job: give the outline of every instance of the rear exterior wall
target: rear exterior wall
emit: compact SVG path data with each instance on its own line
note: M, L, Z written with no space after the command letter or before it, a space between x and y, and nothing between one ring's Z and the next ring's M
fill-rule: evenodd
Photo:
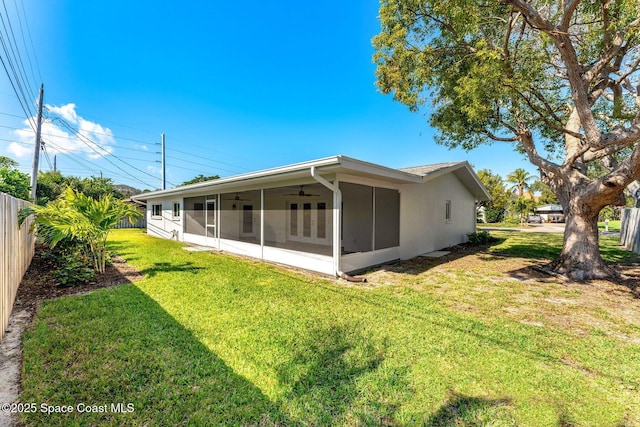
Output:
M403 185L401 189L400 228L400 254L402 259L406 259L466 242L468 239L467 234L475 231L476 227L475 198L452 172L422 184ZM447 201L449 201L449 218L447 218Z

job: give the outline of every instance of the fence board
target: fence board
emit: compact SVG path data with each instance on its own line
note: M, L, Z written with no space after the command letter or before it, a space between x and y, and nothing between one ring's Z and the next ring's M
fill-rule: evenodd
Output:
M146 228L147 224L146 223L146 217L142 217L142 218L133 224L131 224L129 220L125 218L121 219L118 223L114 228L118 229L125 228L123 229L134 228Z
M30 221L26 221L20 228L18 224L18 213L21 208L29 206L29 202L14 198L4 193L0 193L0 342L4 335L11 313L16 294L21 281L32 260L34 252L35 238L29 231Z
M640 254L640 208L627 208L622 211L621 225L620 242L625 248L634 252Z

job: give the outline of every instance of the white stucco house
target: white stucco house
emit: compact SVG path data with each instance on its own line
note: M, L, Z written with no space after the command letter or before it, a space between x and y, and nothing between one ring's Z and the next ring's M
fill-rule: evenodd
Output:
M445 163L401 169L394 169L339 155L332 157L137 195L133 199L147 204L147 229L149 235L181 241L332 275L352 272L390 261L409 258L465 242L468 234L476 230L476 201L491 199L468 162Z
M558 204L547 204L539 206L535 209L536 214L539 214L544 222L552 222L556 223L560 222L564 222L565 218L564 217L563 207Z

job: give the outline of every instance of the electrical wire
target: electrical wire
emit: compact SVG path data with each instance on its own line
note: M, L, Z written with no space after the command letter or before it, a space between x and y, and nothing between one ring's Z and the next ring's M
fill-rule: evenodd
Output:
M14 52L14 57L20 65L19 70L22 70L23 83L25 83L31 94L37 93L34 91L28 78L20 52L13 28L6 5L5 0L2 0L3 7L6 15L7 20L13 41L13 46L15 46L15 52L12 47L13 54ZM6 26L5 28L5 34L6 32ZM4 20L3 25L4 27Z
M39 63L31 34L30 28L28 22L27 15L24 7L24 3L20 0L21 6L23 13L24 18L26 27L27 27L27 34L28 34L32 50L36 64L36 69L37 67L39 78L40 76L40 81L43 82L43 79L40 70Z
M102 157L107 161L112 164L119 169L126 173L129 173L121 168L110 160L107 156L107 154L117 159L121 162L130 167L142 173L155 179L157 179L157 177L141 169L140 169L121 159L117 156L112 153L108 152L94 141L84 135L77 130L65 120L61 118L57 118L53 120L59 121L63 126L78 136L79 140L89 147L93 151ZM99 147L105 152L100 153L95 147ZM165 179L165 181L175 186L175 184L170 182Z
M14 0L14 4L16 12L18 19L20 29L20 33L22 37L23 45L25 49L25 53L27 57L32 78L34 82L38 81L35 76L33 66L27 45L21 18L20 16L20 12L18 9L17 1ZM27 18L25 13L24 19L27 24ZM33 54L35 55L35 48ZM39 80L42 81L42 78ZM29 36L30 38L30 33ZM32 45L33 47L33 42Z
M49 141L47 143L56 149L59 153L64 155L68 157L68 159L79 165L82 169L91 172L95 172L95 168L90 168L86 165L86 161L75 153L68 151L63 147L57 145ZM111 175L123 177L128 179L132 179L143 184L144 185L149 188L153 188L156 186L153 186L133 175L123 170L125 174L125 175L118 174L118 173L106 168L103 168L108 171ZM113 165L121 169L117 165ZM81 160L77 160L76 157L80 159Z
M0 31L0 40L5 56L6 61L13 74L14 78L13 80L9 73L4 58L2 61L6 72L26 115L29 119L34 115L30 109L31 103L25 93L25 90L28 90L28 84L25 84L25 78L24 65L21 60L21 56L16 53L17 48L11 42L12 37L15 42L15 36L12 29L8 14L6 12L6 4L3 0L3 5L5 10L6 22L4 17L0 12L0 22L4 31L5 37ZM7 22L11 31L11 38L9 35L9 31L7 27ZM13 52L13 61L11 54ZM31 119L33 125L33 120Z

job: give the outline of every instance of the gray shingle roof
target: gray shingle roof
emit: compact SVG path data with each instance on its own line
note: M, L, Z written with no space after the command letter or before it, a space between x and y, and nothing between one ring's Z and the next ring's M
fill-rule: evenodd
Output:
M427 165L404 168L399 169L400 171L409 173L421 176L425 176L434 173L460 164L465 162L449 162L445 163L442 163Z

